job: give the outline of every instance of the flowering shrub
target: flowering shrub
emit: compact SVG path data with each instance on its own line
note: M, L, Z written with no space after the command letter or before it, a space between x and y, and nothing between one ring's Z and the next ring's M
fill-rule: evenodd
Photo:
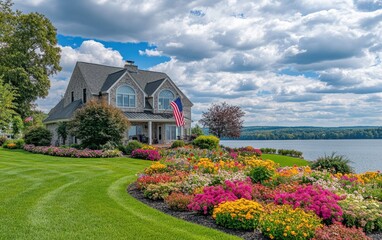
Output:
M262 205L254 201L249 200L242 198L235 201L228 201L220 204L215 208L214 208L212 217L213 217L218 225L224 226L228 228L249 230L252 229L258 225L258 221L263 211Z
M105 151L99 150L94 150L86 149L80 150L73 148L62 148L50 146L49 147L45 146L35 146L30 144L28 145L24 145L24 150L35 153L38 153L48 155L64 157L88 158L101 158L118 157L122 156L121 152L117 150L109 150Z
M203 193L199 194L196 194L192 202L188 206L190 210L202 212L204 214L208 214L212 212L213 207L220 203L224 201L231 201L240 198L252 199L251 192L252 192L252 188L251 184L245 181L234 181L232 182L228 180L224 182L224 186L218 185L220 186L210 186L203 188Z
M251 200L252 198L252 192L253 188L251 183L250 182L250 181L233 181L226 180L225 183L225 187L226 191L232 192L237 198L243 198Z
M264 160L258 159L255 157L248 157L244 159L244 162L248 169L249 168L260 167L264 167L268 169L268 170L275 171L279 164L275 163L274 161L268 160Z
M369 232L382 230L382 204L375 200L365 200L359 195L349 195L345 199L339 202L339 203L343 210L343 222L346 226L350 227L354 226L358 227L363 228L365 232L369 233Z
M182 180L181 187L182 191L186 193L195 193L195 191L203 187L207 186L212 185L213 177L214 176L210 174L206 174L198 172L196 173L191 173L183 182Z
M210 159L206 158L201 158L197 164L196 163L196 168L200 171L204 173L216 173L218 170L218 166L215 166L215 165Z
M280 193L275 196L275 204L289 204L295 208L299 207L308 210L314 211L317 215L323 219L328 223L335 221L342 221L342 210L337 201L341 200L341 197L333 193L318 186L313 186L309 185L304 187L300 187L296 192L290 193Z
M311 168L308 166L303 166L301 167L295 166L291 167L284 167L277 169L276 173L280 176L284 177L291 178L293 177L298 178L304 175L310 174L311 172Z
M251 146L246 146L248 147L245 147L234 149L240 156L258 156L258 157L262 155L262 153L260 149L256 149Z
M132 158L136 158L148 160L156 161L161 159L161 155L160 154L157 150L147 149L148 150L142 149L137 149L132 151L131 156Z
M175 192L179 192L180 190L179 183L173 182L166 182L162 183L154 184L149 184L146 188L144 192L144 196L150 199L154 200L163 199L167 197L170 193Z
M141 146L141 149L146 150L156 150L156 148L151 145L146 144L143 144L142 148Z
M159 162L156 162L152 164L151 163L150 167L146 168L145 171L146 174L151 174L165 172L167 166Z
M172 175L171 175L168 173L161 173L157 174L149 175L144 175L140 176L137 180L137 187L140 189L146 189L146 187L150 184L155 184L169 182L172 180Z
M171 194L167 196L164 200L168 207L171 209L178 211L187 211L188 209L187 205L188 206L192 200L194 196L192 195L185 194L180 192L172 192Z
M6 148L11 149L16 149L16 144L14 143L8 143L6 146Z
M224 186L208 186L210 187L205 187L202 194L196 194L194 198L188 206L188 209L191 210L200 212L206 215L212 212L214 206L215 206L222 202L236 200L237 198L231 191L227 191L222 187Z
M362 174L358 174L359 178L365 183L380 182L382 182L382 175L379 170L374 172L366 172Z
M261 215L259 222L259 228L263 235L267 236L271 239L278 239L285 240L289 239L293 240L298 239L309 239L313 237L317 228L321 227L321 221L319 217L312 212L305 212L302 208L297 208L293 209L293 207L288 205L282 205L276 206L272 204L266 207L266 213Z
M311 240L354 240L352 239L361 240L372 240L371 238L366 236L362 229L357 228L353 227L352 228L348 228L344 226L340 223L336 223L334 224L329 226L325 226L321 228L318 228L315 233L315 237Z

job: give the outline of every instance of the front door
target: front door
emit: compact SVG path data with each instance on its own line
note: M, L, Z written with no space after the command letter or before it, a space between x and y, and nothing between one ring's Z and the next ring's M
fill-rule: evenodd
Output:
M172 125L166 124L166 142L169 142L177 139L178 133L178 127L176 125Z

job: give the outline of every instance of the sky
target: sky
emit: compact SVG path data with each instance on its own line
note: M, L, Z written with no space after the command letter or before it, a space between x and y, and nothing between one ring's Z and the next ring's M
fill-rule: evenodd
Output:
M49 18L57 29L59 45L61 49L61 65L64 69L58 74L51 77L51 87L48 97L37 101L39 108L47 113L58 102L64 93L76 61L83 61L123 67L125 60L133 60L139 68L165 72L193 102L192 117L195 124L212 104L223 102L240 106L245 112L244 125L313 126L329 126L382 125L382 0L271 0L267 1L245 0L182 0L176 1L168 0L14 0L14 8L26 12L39 12Z

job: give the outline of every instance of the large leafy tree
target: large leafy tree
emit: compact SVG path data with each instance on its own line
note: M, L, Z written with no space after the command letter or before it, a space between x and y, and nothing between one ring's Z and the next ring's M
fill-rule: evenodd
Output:
M104 102L98 102L93 100L88 102L85 106L77 110L74 114L74 118L69 124L70 133L80 139L85 147L99 147L109 142L120 143L123 138L123 136L129 126L129 122L127 118L121 110Z
M60 49L57 45L56 30L48 18L38 13L32 13L24 14L19 11L13 11L11 8L12 4L11 0L0 1L0 73L3 77L4 82L9 84L15 88L18 94L15 100L18 106L16 110L23 118L30 114L34 102L38 97L47 97L50 86L49 77L62 69L59 65L60 55Z
M214 104L209 108L207 112L203 112L202 117L203 118L199 121L204 127L208 127L210 133L219 137L219 138L224 137L231 137L236 138L240 137L241 129L243 125L244 120L243 119L244 113L239 106L234 106L228 104L224 102L220 104Z
M12 117L15 113L14 109L15 109L14 101L15 97L15 92L13 88L8 84L4 84L3 80L0 77L0 130L3 129L7 128L10 124L12 120Z

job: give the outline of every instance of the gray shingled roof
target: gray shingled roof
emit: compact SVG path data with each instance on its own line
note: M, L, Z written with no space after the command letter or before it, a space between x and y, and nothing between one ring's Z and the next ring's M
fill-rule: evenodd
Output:
M124 69L117 72L110 74L107 78L102 87L100 91L102 92L106 91L121 77L126 71L126 69Z
M173 120L175 121L172 114L154 114L150 112L146 111L147 112L136 112L138 113L132 112L125 112L125 114L130 121L133 120Z
M82 100L76 100L71 103L64 108L58 109L56 111L52 112L50 112L48 117L44 120L44 122L48 122L58 120L65 120L70 119L73 115L74 111L78 109L78 108L82 106ZM62 102L61 100L60 103Z
M124 70L124 68L107 66L98 64L81 62L77 62L77 66L79 67L80 71L82 74L89 87L92 94L96 94L98 95L106 81L109 75L115 73L119 71Z
M146 92L148 96L151 96L155 91L165 80L166 79L162 79L152 82L147 83L144 89L145 93Z

